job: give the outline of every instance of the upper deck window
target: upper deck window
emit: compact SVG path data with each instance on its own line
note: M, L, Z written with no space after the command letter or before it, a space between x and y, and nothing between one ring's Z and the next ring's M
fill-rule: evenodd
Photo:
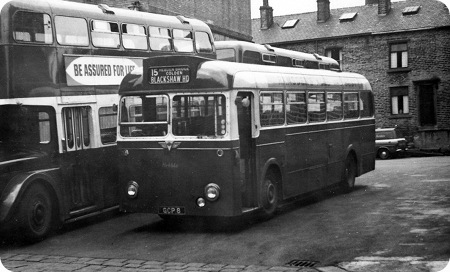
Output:
M196 48L197 52L202 53L211 53L213 52L213 48L211 40L209 35L205 32L195 32L195 40Z
M174 47L176 52L194 52L193 36L191 31L186 30L174 29L173 30L173 39Z
M144 26L132 24L122 24L122 37L123 47L127 49L133 49L146 50L148 49L147 38L146 29Z
M52 28L52 24L50 16L46 14L40 13L35 13L29 12L19 11L14 14L13 21L13 36L16 41L21 42L26 42L48 44L53 44Z
M110 48L119 48L120 45L119 28L118 24L114 22L110 22L104 21L94 20L91 25L92 37L92 41L93 45L97 47Z
M149 36L150 46L151 50L162 51L171 51L171 34L169 29L167 28L155 27L149 27Z
M59 16L55 16L55 21L56 37L59 44L64 45L87 46L89 45L88 28L85 19L79 18Z

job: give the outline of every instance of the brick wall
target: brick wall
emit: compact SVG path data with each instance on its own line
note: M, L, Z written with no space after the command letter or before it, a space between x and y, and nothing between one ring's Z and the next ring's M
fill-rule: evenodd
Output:
M392 127L397 126L411 139L415 139L415 143L421 148L437 149L450 145L450 83L450 28L422 31L415 31L392 34L353 37L318 41L303 42L283 47L289 49L312 53L316 52L324 56L326 48L337 47L342 48L343 56L343 70L363 74L371 84L375 95L376 121L376 127ZM429 81L438 83L435 92L436 117L437 125L433 127L420 127L419 115L418 84ZM408 65L411 71L403 72L389 72L389 41L398 40L408 41ZM397 116L391 114L391 106L390 87L408 86L409 94L409 114Z
M144 11L170 14L174 13L199 19L209 24L214 32L225 39L229 36L236 39L251 40L251 19L250 0L192 0L188 1L184 0L139 0ZM122 1L114 0L72 0L70 1L93 4L98 4L102 3L114 7L126 8L132 4L135 0Z

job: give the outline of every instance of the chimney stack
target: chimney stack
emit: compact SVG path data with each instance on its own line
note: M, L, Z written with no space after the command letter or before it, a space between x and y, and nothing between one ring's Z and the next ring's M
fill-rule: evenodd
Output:
M317 0L317 21L320 22L325 22L329 19L330 15L330 4L329 0Z
M378 15L387 15L389 12L391 8L391 0L378 0Z
M260 7L260 17L261 29L268 29L272 26L273 22L273 8L269 6L268 0L263 0L263 6Z

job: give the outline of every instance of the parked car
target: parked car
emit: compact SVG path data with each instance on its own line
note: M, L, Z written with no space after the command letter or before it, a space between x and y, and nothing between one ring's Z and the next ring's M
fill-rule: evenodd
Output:
M376 130L376 141L375 146L376 150L376 155L381 159L386 159L394 157L401 153L405 151L407 146L407 141L402 135L400 131L395 128L381 128Z

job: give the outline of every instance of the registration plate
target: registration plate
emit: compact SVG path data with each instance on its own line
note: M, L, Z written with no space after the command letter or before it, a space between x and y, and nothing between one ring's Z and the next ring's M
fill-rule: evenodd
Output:
M185 213L185 207L179 206L169 206L165 207L159 207L159 214L167 214L184 215Z

